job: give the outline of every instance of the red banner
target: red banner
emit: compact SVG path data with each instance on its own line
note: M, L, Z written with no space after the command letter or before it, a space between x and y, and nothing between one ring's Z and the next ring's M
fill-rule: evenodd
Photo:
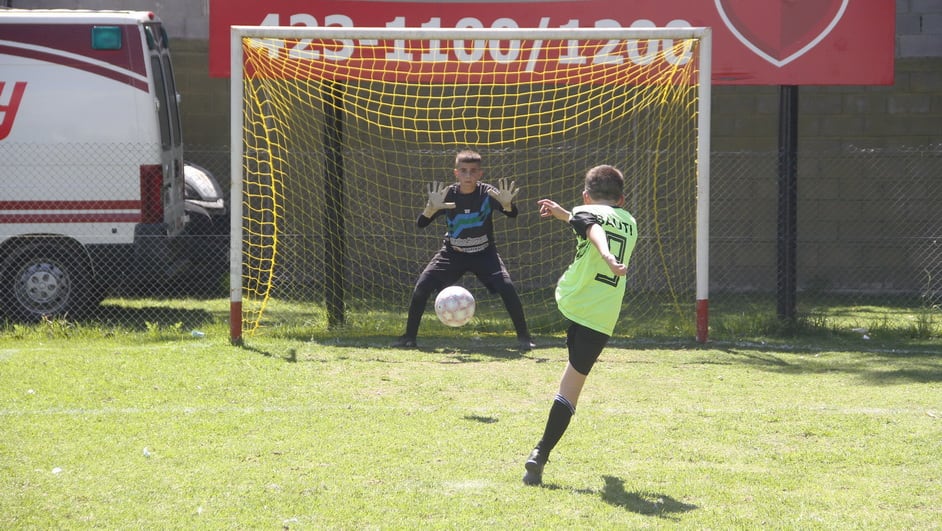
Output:
M895 0L660 0L588 0L495 2L491 0L448 2L381 0L271 0L263 3L255 0L211 0L210 33L210 74L217 77L228 77L230 25L444 28L699 27L713 28L713 83L720 85L882 85L893 84L895 41Z
M479 39L481 34L457 36L455 30L443 30L444 38L410 39L413 29L402 28L399 35L389 39L382 28L376 35L351 34L342 39L324 38L253 39L243 48L244 76L254 78L394 81L410 83L458 83L501 84L505 83L598 84L632 85L694 82L699 51L691 38L667 38L628 40L615 38L580 40L534 37L530 39ZM624 68L626 61L644 68Z

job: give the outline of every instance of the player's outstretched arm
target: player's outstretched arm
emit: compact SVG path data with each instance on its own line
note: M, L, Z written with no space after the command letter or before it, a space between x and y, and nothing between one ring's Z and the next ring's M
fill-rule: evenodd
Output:
M510 212L513 208L513 203L514 199L519 192L519 188L516 187L515 181L513 181L508 184L506 178L500 178L498 181L498 185L497 189L489 189L488 194L500 203L502 208L506 212Z
M427 185L428 195L428 201L422 215L430 219L439 210L455 208L455 202L444 202L448 192L448 185L442 182L432 182Z
M551 217L568 222L571 217L571 213L555 202L549 199L542 199L537 201L537 203L540 207L540 216L543 218L547 218Z
M616 257L612 254L609 248L607 236L603 227L597 224L592 224L587 231L587 237L600 254L607 264L612 273L619 276L625 276L627 273L627 266L619 262Z

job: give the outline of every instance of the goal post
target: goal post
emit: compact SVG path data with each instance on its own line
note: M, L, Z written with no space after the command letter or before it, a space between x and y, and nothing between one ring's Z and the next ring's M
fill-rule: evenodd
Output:
M484 157L484 182L515 181L520 190L516 220L494 215L498 247L520 294L532 329L553 331L560 321L552 294L556 279L572 258L574 242L561 227L540 220L534 201L547 196L570 208L580 203L584 172L599 163L618 166L626 175L626 208L638 218L639 240L629 268L625 309L616 335L643 335L654 320L674 320L678 336L690 329L700 343L708 337L708 293L711 34L709 28L377 28L234 26L231 30L231 168L230 333L233 344L265 331L295 337L311 337L316 329L376 331L377 323L404 320L413 283L442 240L442 227L415 228L415 218L424 206L428 182L449 182L456 152L473 148ZM483 302L473 324L483 333L513 333L502 304L469 274L464 281Z

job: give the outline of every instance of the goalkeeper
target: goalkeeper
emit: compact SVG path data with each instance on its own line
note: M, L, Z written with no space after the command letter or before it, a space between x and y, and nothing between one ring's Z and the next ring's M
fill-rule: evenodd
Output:
M621 172L612 166L602 165L587 171L583 196L584 205L575 207L571 213L550 199L539 199L541 217L566 221L577 237L575 258L559 280L556 289L555 296L559 310L570 322L567 332L568 362L549 412L542 437L526 461L523 482L528 485L541 485L543 469L548 457L567 429L573 415L586 378L612 334L620 311L626 287L627 266L637 239L636 220L624 208L624 178Z
M480 181L483 174L481 154L465 149L456 155L454 172L456 183L449 185L442 183L431 183L428 188L428 203L416 222L419 228L427 227L439 215L445 215L446 227L443 245L420 274L412 293L405 333L394 344L400 347L415 347L420 322L431 294L455 283L467 272L472 272L490 292L500 294L516 331L519 349L527 351L535 347L528 330L522 305L509 273L497 251L494 237L492 216L495 209L512 218L519 214L514 199L519 191L514 182L507 184L506 179L500 179L498 188Z

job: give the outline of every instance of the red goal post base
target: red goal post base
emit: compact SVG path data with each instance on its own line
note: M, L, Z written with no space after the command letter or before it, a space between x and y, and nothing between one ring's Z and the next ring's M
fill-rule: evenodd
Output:
M696 341L700 343L705 343L708 339L708 299L698 299L696 303Z
M242 303L240 299L239 301L230 301L230 313L229 317L230 325L230 343L235 346L243 346L242 331Z

